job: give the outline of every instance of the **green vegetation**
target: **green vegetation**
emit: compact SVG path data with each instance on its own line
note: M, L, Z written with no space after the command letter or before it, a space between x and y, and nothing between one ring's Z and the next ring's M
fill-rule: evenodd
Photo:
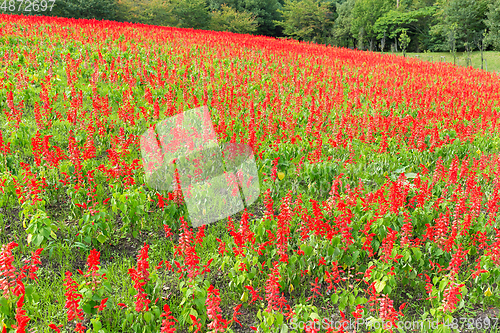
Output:
M453 55L449 52L427 52L425 53L407 53L406 56L409 57L418 58L424 61L454 63ZM484 54L484 69L493 72L500 72L500 52L494 51L485 51ZM479 51L471 52L470 58L472 67L477 69L481 69L481 55ZM456 52L456 64L460 66L467 66L467 58L468 56L466 52Z

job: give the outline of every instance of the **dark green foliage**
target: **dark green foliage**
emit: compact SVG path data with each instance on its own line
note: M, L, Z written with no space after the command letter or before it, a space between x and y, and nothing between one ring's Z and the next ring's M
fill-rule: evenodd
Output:
M205 0L171 0L170 5L172 9L172 13L174 17L175 26L183 28L205 29L208 28L209 20L209 12Z
M259 25L255 33L261 35L276 36L281 36L281 28L277 26L274 21L281 20L281 16L278 10L282 7L278 0L240 0L236 9L241 12L246 11L252 13L256 18L258 25Z
M58 10L67 15L60 15L63 16L87 19L108 20L114 20L117 16L117 2L114 0L58 0L55 4L54 9L55 13Z
M485 20L485 24L489 30L487 37L487 41L493 45L497 50L500 50L500 0L496 0L490 4L488 10L487 15L487 19Z
M351 33L352 15L352 11L354 7L355 0L349 0L345 1L338 1L336 5L336 9L337 17L334 23L334 34L335 40L337 45L344 46L349 46L350 40L351 42L353 38L353 34Z
M316 0L305 0L301 1L293 0L286 0L282 10L279 11L283 16L283 20L276 23L282 27L284 34L298 38L300 40L324 43L330 40L333 36L333 15L329 3Z
M374 29L375 24L378 19L391 10L393 6L391 0L356 0L352 13L351 32L355 38L360 39L369 43L370 50L373 50L375 42L377 38L377 33Z
M374 29L375 33L377 33L377 39L381 39L385 36L390 39L396 39L403 31L407 31L408 36L417 43L416 48L419 49L426 49L428 45L429 27L429 23L436 11L436 7L424 7L416 10L406 11L391 10L381 17L375 22Z
M482 36L486 28L485 19L489 1L487 0L452 0L442 5L438 12L438 23L432 28L432 32L436 35L441 35L442 39L441 50L450 50L448 40L453 27L453 32L456 38L456 47L460 50L472 51L478 39L482 39Z
M218 11L217 9L211 13L210 24L210 29L217 31L227 31L237 33L247 34L254 33L258 27L257 22L255 18L251 13L247 12L238 12L233 8L227 5L223 4Z

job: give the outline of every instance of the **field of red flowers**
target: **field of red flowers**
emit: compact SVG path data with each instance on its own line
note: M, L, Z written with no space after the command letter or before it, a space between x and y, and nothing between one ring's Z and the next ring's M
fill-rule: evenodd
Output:
M498 214L500 197L500 79L497 74L444 64L263 37L109 22L0 15L0 332L329 332L494 331L500 302L500 231ZM261 193L258 201L238 214L203 227L192 228L182 192L156 191L146 184L139 139L146 129L166 118L203 105L208 107L219 142L248 143L256 156ZM405 324L418 320L435 324L411 329ZM353 328L353 320L364 324Z

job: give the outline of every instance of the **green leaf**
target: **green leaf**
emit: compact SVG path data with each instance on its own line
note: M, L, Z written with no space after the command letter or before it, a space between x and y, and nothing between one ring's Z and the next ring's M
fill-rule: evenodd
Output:
M94 302L88 302L90 303L83 304L82 307L83 311L88 314L92 314L92 306Z
M33 291L34 291L33 286L29 285L28 284L25 288L25 294L28 298L29 297L32 295Z
M10 312L10 308L7 299L4 297L0 297L0 312L8 316L9 316Z
M153 317L151 312L149 311L144 313L144 318L147 323L149 323Z
M100 234L97 236L97 240L102 244L107 240L107 237L102 234Z
M34 242L34 244L38 247L43 242L44 238L42 235L38 234L39 235L36 235L33 242Z
M335 248L333 256L333 259L331 260L336 260L337 256L338 258L339 256L341 253L341 252L339 248Z
M418 262L420 260L422 256L422 251L421 253L420 249L413 247L412 249L414 256Z
M248 293L249 292L245 291L240 298L240 301L244 303L247 302L248 298Z
M279 313L276 314L277 319L276 324L278 327L282 325L284 317L283 318L283 314Z
M357 297L355 302L357 306L359 304L364 304L368 302L368 300L366 298L362 297Z
M304 251L307 256L310 256L311 255L313 251L313 247L311 246L306 246L308 245L304 246Z
M439 285L439 289L442 291L444 291L444 290L448 284L448 281L444 280L442 281L441 281Z
M275 317L271 314L267 317L267 321L266 319L268 325L270 326L274 323Z
M403 255L403 259L404 261L408 261L410 258L410 252L406 250L402 253L404 253Z
M48 239L50 237L51 231L52 231L50 227L46 227L42 229L41 234L45 239Z
M321 319L319 315L316 313L314 312L310 314L310 318L314 320L316 319L320 320Z
M98 331L102 328L102 324L101 324L100 320L96 319L92 319L91 321L92 323L94 333L95 332L100 332Z
M379 293L383 290L386 285L386 281L382 281L379 280L375 281L375 288L377 292L378 293Z
M340 300L339 308L342 312L346 308L348 300L348 296L341 295Z

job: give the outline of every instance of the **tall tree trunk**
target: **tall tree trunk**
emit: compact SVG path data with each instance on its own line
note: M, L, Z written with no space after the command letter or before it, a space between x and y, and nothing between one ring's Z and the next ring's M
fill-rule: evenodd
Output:
M481 69L483 69L483 65L484 59L483 55L484 45L484 40L482 40L481 43L480 52L481 50Z

